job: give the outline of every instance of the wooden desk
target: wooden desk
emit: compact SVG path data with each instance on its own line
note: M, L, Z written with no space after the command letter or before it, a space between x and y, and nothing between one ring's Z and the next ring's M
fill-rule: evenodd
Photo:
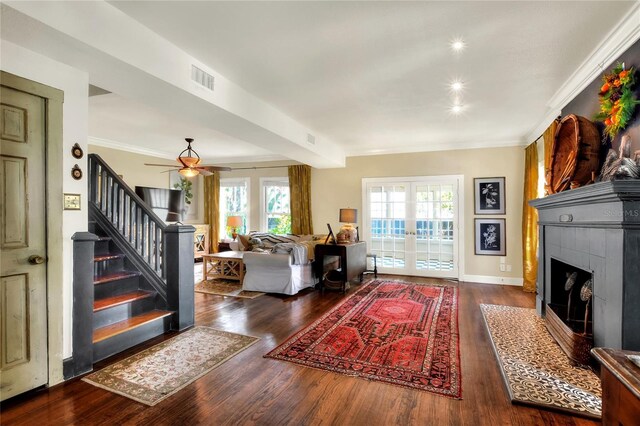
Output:
M242 285L244 275L243 252L235 251L226 251L226 252L204 255L202 255L203 263L203 280L220 278L232 280L238 280Z
M357 277L362 281L362 275L366 269L366 242L359 242L348 244L319 244L315 246L314 254L315 264L315 272L319 280L320 289L324 289L323 261L325 256L338 256L340 259L340 270L342 274L342 292L346 291L346 283Z
M640 352L623 351L605 348L594 348L591 352L601 365L602 399L602 425L635 425L640 424L640 368L627 359L625 355L639 355Z

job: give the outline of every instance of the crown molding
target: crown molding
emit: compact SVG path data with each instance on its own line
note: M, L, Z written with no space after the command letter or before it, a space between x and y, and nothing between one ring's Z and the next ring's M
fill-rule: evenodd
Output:
M379 149L374 148L368 149L356 146L346 152L346 157L353 157L379 155L400 154L426 152L447 151L467 149L485 149L509 147L520 146L526 146L527 144L520 140L516 139L510 139L499 141L483 141L457 142L430 144L426 143L417 146L413 145L400 147L394 147Z
M175 155L160 151L145 148L120 142L102 138L88 136L88 145L94 145L112 149L120 150L138 154L150 156L165 159L175 160Z
M612 29L598 45L556 92L547 103L548 111L538 123L524 138L531 143L538 138L555 118L559 115L562 109L601 74L609 65L640 38L640 2L636 2L616 27Z

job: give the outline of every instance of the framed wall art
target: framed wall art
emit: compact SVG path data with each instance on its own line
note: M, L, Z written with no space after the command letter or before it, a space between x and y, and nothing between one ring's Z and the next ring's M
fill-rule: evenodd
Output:
M506 256L506 219L480 219L476 218L475 221L474 231L475 237L475 255L487 255Z
M475 214L479 215L486 214L497 214L501 215L506 214L505 191L505 177L494 177L492 178L474 178L474 188Z

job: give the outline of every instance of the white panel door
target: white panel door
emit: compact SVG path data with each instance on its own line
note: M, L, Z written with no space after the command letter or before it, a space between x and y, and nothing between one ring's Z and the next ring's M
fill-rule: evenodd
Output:
M45 166L44 147L45 104L42 98L7 88L0 87L0 129L1 135L0 168L0 248L2 252L0 265L0 401L47 383L48 379L47 351L46 250L45 227Z
M458 193L461 177L412 177L392 179L366 179L363 186L364 194L364 202L363 239L368 243L368 251L377 255L378 270L382 273L450 278L458 278L458 208Z

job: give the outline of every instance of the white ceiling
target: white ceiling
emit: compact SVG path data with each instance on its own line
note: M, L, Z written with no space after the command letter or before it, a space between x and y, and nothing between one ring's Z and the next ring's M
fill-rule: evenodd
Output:
M399 2L217 2L130 1L109 3L178 47L311 130L343 146L348 156L373 153L423 151L464 146L497 146L521 144L548 111L548 101L630 9L634 2L589 1L585 2ZM133 105L117 95L103 95L90 98L90 136L162 151L170 150L171 142L202 131L188 123L177 124L150 108ZM209 131L205 137L229 149L224 154L237 159L268 159L268 150ZM461 116L451 115L452 96L447 85L456 77L465 83L462 99L466 109ZM451 52L450 41L461 36L467 45L461 54Z

